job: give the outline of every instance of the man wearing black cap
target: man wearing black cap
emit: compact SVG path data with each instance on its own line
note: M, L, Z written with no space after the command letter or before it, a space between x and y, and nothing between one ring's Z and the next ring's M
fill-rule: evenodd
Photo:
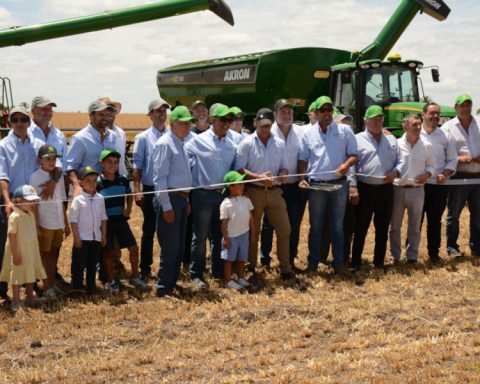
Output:
M248 179L258 180L248 184L246 191L254 206L253 214L255 230L258 235L262 218L265 212L275 230L277 237L277 251L282 279L288 279L294 276L289 260L290 238L290 227L286 204L282 196L280 186L284 181L288 173L288 166L284 141L272 135L271 130L275 118L273 112L267 108L261 108L256 115L255 123L256 131L240 143L237 149L237 155L235 167L239 172L247 174ZM254 240L249 247L249 270L255 271L257 261L258 241Z
M293 123L293 110L294 106L286 99L278 99L274 106L274 113L275 121L270 132L285 143L288 173L292 175L298 174L297 167L298 154L300 147L300 141L303 128ZM281 187L287 207L288 216L291 229L289 256L292 267L294 267L294 261L297 255L300 227L306 205L307 195L304 189L300 189L298 185L299 177L292 176L286 178ZM270 260L267 250L270 251L272 247L272 238L273 232L270 225L265 225L267 220L265 215L262 227L261 246L262 265L269 265Z

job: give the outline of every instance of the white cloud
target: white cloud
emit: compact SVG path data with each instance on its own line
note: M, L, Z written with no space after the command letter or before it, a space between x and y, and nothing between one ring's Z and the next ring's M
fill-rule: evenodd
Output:
M293 1L281 0L246 1L238 0L226 0L234 14L236 24L233 28L208 11L75 36L2 49L0 60L1 75L12 78L15 102L27 100L38 94L45 94L58 102L58 110L69 111L85 110L91 100L103 94L122 101L126 112L143 112L148 102L159 95L155 82L157 70L175 64L262 51L295 47L326 47L349 50L362 49L374 39L396 7L396 2L379 3L368 0L348 0L334 3L316 0ZM476 74L480 61L477 45L480 27L477 21L480 9L480 3L472 0L447 0L452 10L448 20L440 22L424 14L417 16L392 50L401 53L404 58L418 58L428 65L440 65L441 83L433 83L428 73L422 75L426 94L442 103L451 104L457 93L468 92L480 102L480 86ZM0 8L0 26L36 23L102 12L106 9L115 9L149 3L154 1L116 0L81 1L53 0L31 3L26 0L19 0L5 3ZM22 12L16 12L16 7L22 7ZM17 21L12 15L23 18Z

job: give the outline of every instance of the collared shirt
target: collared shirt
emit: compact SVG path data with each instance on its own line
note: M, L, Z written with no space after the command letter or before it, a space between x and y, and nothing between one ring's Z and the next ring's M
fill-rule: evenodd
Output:
M303 133L302 127L295 124L291 125L287 139L283 134L278 126L276 121L272 126L271 131L272 135L273 135L281 140L285 143L287 164L288 173L292 175L294 174L298 174L298 156L300 149L300 143L301 137ZM294 183L299 181L299 177L287 177L284 183L287 184Z
M38 211L39 225L40 227L53 230L64 229L65 224L64 217L64 206L63 201L67 199L66 195L65 186L63 179L56 183L53 195L51 199L41 199L38 204ZM50 173L39 168L30 177L29 183L37 192L39 196L43 189L43 184L51 180L51 176Z
M73 199L70 211L70 223L77 223L80 239L88 241L94 240L100 242L102 238L101 229L101 222L108 219L106 213L104 200L103 196L96 192L93 196L82 191L81 194Z
M102 142L100 133L90 124L71 137L66 162L66 171L68 172L72 170L78 171L85 166L92 166L99 172L101 172L102 168L99 161L100 152L104 149L111 148L115 148L115 143L116 135L110 129L106 129L106 137Z
M397 142L402 154L402 156L405 160L405 166L401 176L393 183L400 186L411 185L415 185L415 179L422 174L429 171L432 175L435 171L435 159L433 154L432 145L426 140L421 135L413 146L406 140L406 133L402 137L397 139Z
M429 133L422 126L421 137L425 138L432 146L432 149L435 160L436 166L435 172L433 173L432 178L427 181L427 183L436 184L435 177L445 169L449 169L455 172L457 167L457 153L454 142L447 131L436 128L433 132Z
M57 152L61 157L57 159L57 167L64 169L64 164L65 160L68 150L67 144L65 136L62 131L58 129L51 123L49 125L49 132L47 137L43 130L32 120L30 125L29 130L33 136L47 144L51 145L55 148Z
M161 137L169 130L166 126L163 131L159 131L153 124L150 128L139 134L135 138L133 153L133 168L142 171L142 184L149 186L153 186L153 164L150 160L152 156L154 144Z
M188 142L185 146L185 148L189 157L192 174L192 182L194 187L202 186L202 188L211 189L217 189L221 186L208 187L209 185L222 183L224 175L229 171L233 169L236 153L236 144L232 136L227 134L223 137L219 139L211 127L206 133L197 136Z
M114 144L114 149L120 153L121 157L119 163L119 174L124 176L128 176L128 172L126 168L125 158L126 144L126 135L124 130L114 124L111 129L115 135Z
M9 182L9 192L13 193L17 187L28 183L31 175L39 166L37 162L37 156L39 148L45 143L29 134L23 143L15 134L7 136L0 141L0 180L5 180Z
M125 176L117 174L113 180L106 179L102 173L97 179L97 192L104 196L106 213L108 217L113 216L122 216L126 206L125 203L127 195L131 194L131 190L129 181Z
M362 175L349 175L350 185L357 185L357 180L373 185L384 184L382 177L395 169L401 176L405 163L405 161L401 154L396 138L392 135L381 135L379 143L368 130L366 130L355 135L357 143L358 156L358 160L354 167L356 172Z
M455 144L457 155L460 156L468 155L474 158L480 156L480 138L479 123L475 117L472 117L472 121L468 129L468 132L465 130L457 117L455 117L444 124L440 129L447 131L450 135ZM457 172L465 172L476 173L480 172L480 164L473 161L469 163L457 163Z
M357 156L357 142L350 126L342 124L337 124L332 121L328 126L326 135L323 133L318 123L312 126L305 131L301 139L300 150L298 159L308 163L307 172L313 180L333 180L340 177L334 171L351 156Z
M153 163L153 179L156 192L156 196L164 212L168 211L172 209L168 192L160 192L168 189L187 188L191 187L192 183L192 177L188 160L188 156L184 147L184 142L178 138L175 134L170 131L157 140L154 146L152 159Z
M242 132L243 133L239 133L231 129L230 128L227 132L227 136L233 140L238 147L238 144L248 135Z
M196 125L192 125L191 130L195 135L199 135L203 133L207 132L207 130L211 128L211 127L210 123L205 130L202 130L198 129Z
M259 174L267 172L271 172L271 176L278 176L280 169L287 169L287 164L285 144L282 140L270 134L266 146L262 143L257 134L257 132L255 132L240 143L238 147L234 169L238 170L243 169L247 169L255 173ZM263 185L259 182L254 183L258 185ZM276 181L274 184L278 184Z

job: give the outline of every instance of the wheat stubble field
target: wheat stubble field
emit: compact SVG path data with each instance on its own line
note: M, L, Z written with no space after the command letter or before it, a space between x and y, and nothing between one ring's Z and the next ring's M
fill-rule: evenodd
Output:
M420 263L412 267L403 264L383 272L369 269L347 277L334 276L326 266L315 276L300 275L297 283L279 282L276 271L263 271L256 279L250 292L238 293L225 290L218 281L208 280L211 289L205 293L196 292L188 280L179 281L183 289L173 297L160 299L149 293L143 296L127 290L116 298L103 294L85 298L64 297L56 303L40 308L20 310L14 317L5 308L0 308L0 382L7 383L354 383L480 383L480 338L479 325L480 261L469 256L454 260L445 258L443 265L433 266L426 260L426 243L423 235ZM61 273L69 277L71 238L64 243L61 256ZM299 266L305 266L307 251L308 217L303 222ZM467 249L468 210L462 216L461 246ZM136 237L140 239L141 213L135 206L132 222ZM364 259L372 261L373 229L367 241ZM125 252L121 258L128 265ZM155 255L155 269L159 265Z

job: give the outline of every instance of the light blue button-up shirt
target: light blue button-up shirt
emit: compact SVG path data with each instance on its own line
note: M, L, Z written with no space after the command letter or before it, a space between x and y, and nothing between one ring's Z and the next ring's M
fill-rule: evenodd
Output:
M236 155L236 144L233 137L227 133L220 140L211 127L207 132L196 136L185 145L185 148L189 157L192 172L193 186L196 187L200 186L206 189L216 189L220 188L219 186L209 187L210 185L222 183L224 175L229 171L233 169Z
M14 134L9 135L0 141L0 180L7 180L9 183L9 192L13 193L20 185L29 184L30 177L34 171L38 170L37 156L39 148L44 144L44 142L32 136L29 132L25 141L23 142Z
M350 185L357 185L357 179L368 184L385 184L381 177L394 170L398 171L398 175L402 174L405 165L405 161L401 154L396 138L392 135L382 135L379 144L370 132L366 130L355 135L357 143L358 155L358 160L354 167L356 172L362 175L349 177Z
M298 156L300 149L300 141L303 134L303 128L293 123L286 139L284 135L281 131L276 122L272 126L271 131L272 135L285 142L287 165L288 173L292 175L294 174L298 174ZM285 181L286 184L298 182L300 177L288 177Z
M163 131L159 131L153 124L150 128L139 134L135 138L133 153L133 168L142 171L142 184L149 186L153 186L153 162L150 161L153 153L153 149L155 142L169 130L166 126Z
M171 210L172 208L168 192L160 192L168 189L187 188L192 187L192 177L189 165L188 156L184 146L184 142L178 138L175 134L170 131L158 139L154 146L152 158L153 164L153 179L157 198L164 212Z
M110 148L115 149L115 144L116 136L110 129L106 129L106 133L107 135L102 142L100 134L90 123L88 126L84 128L74 135L71 138L66 160L66 171L68 172L72 170L78 171L85 166L93 166L99 173L102 169L99 160L100 153L104 149Z
M332 121L328 127L326 135L323 133L318 123L306 129L301 139L300 150L298 159L308 163L307 172L312 180L333 180L340 177L334 171L351 156L357 156L357 144L352 130L350 126L342 124L337 124Z
M68 150L67 144L65 136L62 131L54 127L52 123L50 123L49 128L50 130L48 136L46 136L41 128L32 120L29 128L29 132L36 138L42 141L46 144L53 146L61 157L62 158L58 158L56 163L57 167L64 169L65 160Z
M258 137L257 132L254 133L242 141L238 146L234 169L237 170L246 169L258 174L264 173L270 171L272 176L278 176L280 170L288 167L286 156L285 142L271 134L270 135L266 146L262 143ZM262 185L259 181L254 183L258 185ZM274 184L278 184L276 181Z

